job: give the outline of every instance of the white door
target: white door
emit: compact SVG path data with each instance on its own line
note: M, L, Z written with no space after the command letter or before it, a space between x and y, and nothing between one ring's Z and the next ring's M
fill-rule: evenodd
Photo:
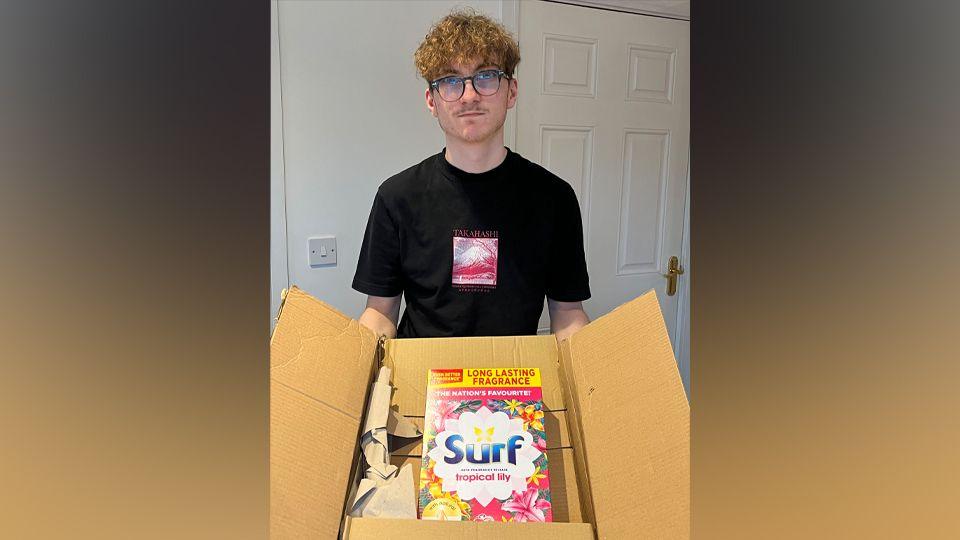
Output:
M582 214L592 297L584 306L592 320L652 288L656 290L670 335L676 345L677 295L667 297L665 273L671 256L680 256L689 141L689 22L539 1L520 2L519 37L522 60L517 73L519 87L516 150L571 183L578 195ZM540 322L541 329L550 326L546 310Z

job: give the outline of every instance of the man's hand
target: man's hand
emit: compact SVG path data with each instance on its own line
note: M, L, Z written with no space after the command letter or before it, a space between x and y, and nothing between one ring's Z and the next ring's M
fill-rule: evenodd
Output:
M385 336L388 338L392 338L396 337L401 299L400 295L393 297L388 297L368 296L366 307L359 319L360 323L372 331L378 336Z
M582 302L559 302L548 298L547 301L551 327L551 331L556 337L558 343L570 335L590 322L589 318L584 311L582 306Z

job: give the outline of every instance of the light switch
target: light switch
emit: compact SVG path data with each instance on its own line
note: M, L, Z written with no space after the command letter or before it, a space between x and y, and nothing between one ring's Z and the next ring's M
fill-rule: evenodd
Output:
M337 261L336 237L331 235L324 235L322 236L309 238L308 243L309 255L308 259L311 267L322 266L335 265Z

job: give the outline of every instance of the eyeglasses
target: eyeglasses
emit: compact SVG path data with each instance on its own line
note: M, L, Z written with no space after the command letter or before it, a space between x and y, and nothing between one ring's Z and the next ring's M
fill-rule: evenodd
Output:
M459 100L465 92L465 80L470 80L475 92L484 96L490 96L495 94L499 91L501 77L511 78L502 70L496 69L489 69L480 71L470 76L465 77L457 76L448 76L430 82L430 87L436 89L442 100L450 102Z

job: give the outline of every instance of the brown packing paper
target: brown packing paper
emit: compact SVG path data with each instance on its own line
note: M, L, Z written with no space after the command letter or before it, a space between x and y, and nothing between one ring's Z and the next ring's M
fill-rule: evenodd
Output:
M402 415L394 407L389 410L386 427L388 434L403 439L413 439L422 437L422 432L418 429L423 426L418 426L413 420Z
M370 468L365 477L370 478L375 474L383 478L394 475L395 469L389 466L389 458L386 426L392 389L389 383L389 368L381 367L378 379L372 386L370 394L370 400L365 419L365 423L360 443L367 466Z
M372 386L360 443L364 461L367 467L351 506L350 514L359 517L386 517L416 519L416 499L409 496L414 482L412 467L408 466L401 469L391 464L388 446L388 432L398 435L420 436L415 426L408 420L389 408L392 391L390 384L390 368L381 367L377 379Z
M414 468L408 464L398 468L392 465L394 472L392 476L386 479L373 481L368 479L362 479L360 490L364 495L358 495L352 514L353 517L415 519L417 515L417 510L414 485ZM364 483L375 483L372 487L365 488Z

